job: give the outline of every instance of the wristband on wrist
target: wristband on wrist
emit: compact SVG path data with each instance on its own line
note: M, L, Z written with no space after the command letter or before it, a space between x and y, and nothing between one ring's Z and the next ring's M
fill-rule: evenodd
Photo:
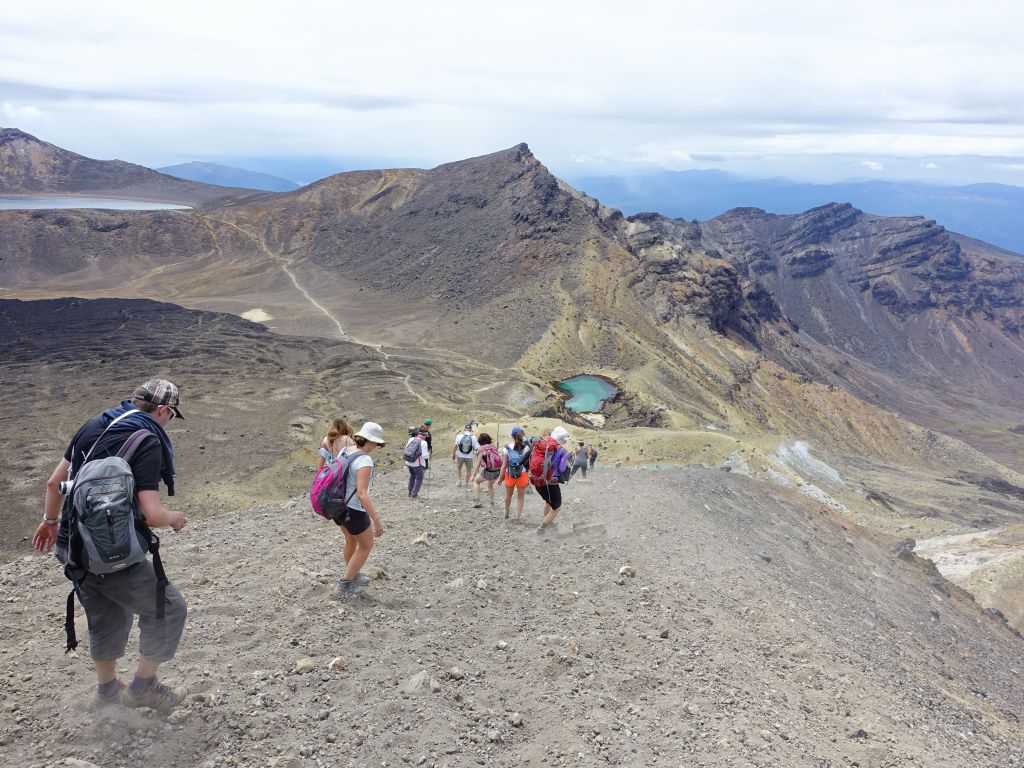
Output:
M48 518L44 515L42 518L42 522L48 525L57 525L59 521L59 518L52 519Z

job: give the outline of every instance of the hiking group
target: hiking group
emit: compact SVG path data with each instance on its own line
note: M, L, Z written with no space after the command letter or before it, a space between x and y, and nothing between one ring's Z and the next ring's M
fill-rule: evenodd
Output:
M175 656L188 613L185 599L164 573L154 528L184 529L188 522L184 513L164 508L157 491L162 480L170 497L175 493L174 451L166 428L174 418L182 419L178 388L170 381L152 378L135 389L132 397L90 419L76 432L46 484L43 516L31 540L37 552L54 551L73 587L67 599L65 622L68 652L78 647L73 609L76 595L86 614L90 653L96 673L96 687L90 707L97 710L117 704L169 712L186 700L186 688L167 685L156 677L160 665ZM489 434L475 435L471 423L456 437L452 452L457 486L474 490L474 507L482 507L481 487L486 482L491 510L495 508L495 483L505 488L505 518L510 519L513 496L517 506L512 522L522 523L526 490L531 487L545 501L540 530L553 526L562 504L560 486L597 456L581 440L573 451L569 434L562 426L527 441L523 427L513 427L510 442L499 450ZM370 580L360 572L384 528L370 494L375 471L374 452L386 445L382 426L368 421L356 432L343 418L336 418L319 446L320 460L309 495L313 510L342 529L344 570L332 597L340 599L361 595ZM432 454L431 418L411 429L401 455L409 473L408 496L419 499ZM140 657L133 678L127 685L117 677L117 661L124 656L134 617L138 616Z

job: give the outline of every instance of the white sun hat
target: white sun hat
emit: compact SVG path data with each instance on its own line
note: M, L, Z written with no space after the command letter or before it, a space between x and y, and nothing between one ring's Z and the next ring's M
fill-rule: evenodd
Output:
M552 430L550 434L558 443L563 445L572 440L568 432L564 427L560 426Z
M378 444L384 447L385 443L383 430L381 426L374 422L365 422L359 431L355 433L355 437L362 437L367 440Z

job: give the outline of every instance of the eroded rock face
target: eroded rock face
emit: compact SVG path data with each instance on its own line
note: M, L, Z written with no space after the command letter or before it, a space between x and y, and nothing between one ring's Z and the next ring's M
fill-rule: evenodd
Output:
M639 268L630 280L637 293L651 304L660 322L669 322L678 315L689 314L706 319L711 327L721 332L729 325L739 325L738 313L743 301L743 291L736 268L702 243L700 223L663 217L657 214L639 214L630 218L625 229L626 242L638 261Z

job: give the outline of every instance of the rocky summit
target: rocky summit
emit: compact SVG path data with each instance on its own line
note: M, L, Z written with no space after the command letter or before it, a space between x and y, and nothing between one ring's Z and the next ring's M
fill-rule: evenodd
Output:
M1024 554L1018 529L1024 511L1022 257L955 234L924 218L883 218L837 203L787 217L741 208L702 223L647 213L627 217L561 182L524 145L434 168L346 172L285 193L197 191L189 211L0 210L0 490L11 511L1 528L5 598L16 612L3 629L15 724L75 720L74 697L32 696L35 681L88 688L82 660L27 673L14 666L26 653L48 660L64 583L50 560L25 553L45 480L79 423L151 375L167 376L180 385L189 418L171 425L180 480L174 501L195 523L170 546L195 617L178 668L198 697L172 720L132 720L149 749L168 748L186 764L455 764L935 765L1002 766L1021 762L1020 690L1014 685L1024 612L1019 583ZM599 450L604 472L568 487L564 523L547 537L474 513L450 485L444 447L468 420L504 441L514 423L540 435L560 423ZM334 606L324 597L337 573L337 534L312 520L301 501L329 418L380 421L390 444L377 458L383 517L394 526L373 554L375 603ZM72 178L83 195L137 182L62 156L7 131L0 177L24 192L40 178ZM405 470L392 443L429 416L440 448L429 504L408 504L400 489ZM103 761L96 744L8 729L0 736L21 762ZM619 390L596 414L571 412L557 383L578 373L603 377ZM125 745L111 763L134 764L142 753ZM27 600L43 590L55 608Z

